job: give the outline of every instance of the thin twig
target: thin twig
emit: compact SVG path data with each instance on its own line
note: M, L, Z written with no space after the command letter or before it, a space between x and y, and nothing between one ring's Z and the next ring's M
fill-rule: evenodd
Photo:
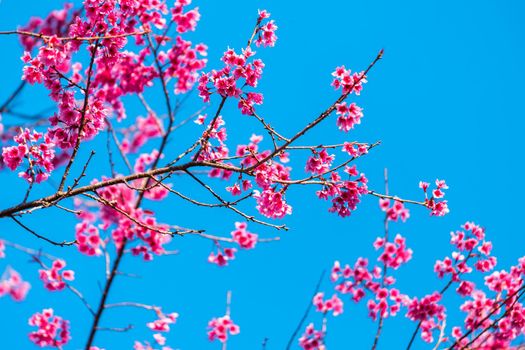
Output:
M149 30L129 33L117 34L118 35L98 36L84 37L78 36L60 37L45 35L41 33L37 33L19 30L12 30L10 31L0 31L0 35L18 35L29 36L39 38L45 41L49 40L54 37L56 39L62 41L96 41L108 39L113 39L126 37L138 35L144 35L152 32Z
M68 242L69 241L58 242L50 239L44 236L39 234L24 224L13 216L10 216L10 218L27 231L34 235L36 237L54 245L62 247L66 246L70 246L76 244L76 240Z
M292 334L289 340L285 349L288 350L291 348L294 341L296 337L303 325L306 320L309 313L311 309L313 304L310 298L308 305L299 322ZM323 271L320 276L313 293L312 298L318 293L323 279L326 272L327 271Z
M378 343L382 330L384 321L383 312L380 312L378 325L372 348L374 350L377 348ZM388 213L386 213L383 221L384 229L384 234L383 238L385 243L388 242L389 234L389 218ZM387 275L387 269L388 267L385 261L383 263L381 286L384 287L386 281ZM384 175L385 193L387 196L389 192L388 177L388 171L386 167L384 170Z
M129 326L123 327L97 327L96 330L99 331L105 331L122 332L126 332L134 328L132 324L127 325Z
M273 224L257 219L253 216L251 216L241 211L235 207L229 204L209 186L197 177L187 170L186 169L187 174L191 177L203 187L206 189L216 198L228 208L245 218L247 220L253 222L279 230L288 230L287 225L277 225Z

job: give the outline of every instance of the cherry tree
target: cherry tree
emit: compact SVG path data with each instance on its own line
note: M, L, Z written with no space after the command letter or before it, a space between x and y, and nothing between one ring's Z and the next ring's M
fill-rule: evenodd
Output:
M383 183L371 185L358 167L360 158L371 156L380 141L354 140L352 134L364 117L363 109L353 99L366 91L366 82L373 77L373 69L383 57L383 50L370 54L369 65L350 69L341 64L331 72L332 85L325 88L337 97L304 124L294 121L297 132L287 135L272 126L273 120L260 112L264 99L258 84L266 68L258 52L271 49L277 42L278 26L267 10L253 11L253 31L246 33L244 47L226 48L220 61L208 61L206 43L189 41L189 32L197 31L200 13L190 0L167 2L155 0L85 0L79 5L68 4L43 18L34 17L17 29L0 32L3 40L19 40L23 48L21 81L1 104L2 170L20 178L20 199L0 210L0 219L14 222L22 233L33 235L31 247L0 239L0 257L8 262L11 254L28 255L34 264L26 266L7 266L0 281L0 296L22 303L32 291L26 276L36 274L44 287L52 293L73 293L90 319L84 324L73 324L60 315L60 305L48 305L41 295L42 307L28 318L12 321L31 325L29 340L38 347L66 348L76 328L87 328L86 350L104 349L96 339L101 330L132 333L132 326L150 328L151 339L134 341L134 349L171 349L175 341L168 340L170 329L178 325L179 313L159 306L142 303L140 299L109 302L115 281L126 277L121 269L123 259L139 259L146 263L161 256L176 255L176 241L184 236L195 236L212 242L211 252L192 251L226 270L241 250L257 249L261 243L279 244L279 233L289 229L279 220L305 208L286 199L289 190L309 191L325 203L326 210L349 221L365 198L379 202L385 232L379 237L370 237L371 250L355 261L335 261L329 273L321 276L310 303L284 348L325 349L330 323L352 303L362 304L378 331L370 335L371 349L380 348L382 331L391 318L404 317L413 322L413 329L406 334L406 349L410 349L418 336L432 349L515 349L525 331L525 311L521 302L524 291L525 256L507 270L496 270L497 258L491 254L492 245L481 225L468 221L450 235L451 250L436 257L434 272L444 283L440 290L421 290L421 295L409 295L396 286L396 271L412 259L410 239L390 233L390 226L409 221L411 205L426 208L430 217L440 217L449 213L446 181L419 182L421 197L410 199L389 195L387 171ZM223 208L237 217L227 234L207 231L197 221L192 228L159 219L153 209L156 201L169 208L175 198L187 202L194 211ZM75 266L67 258L77 254L104 261L103 281L97 301L89 299L75 284ZM204 321L205 327L193 331L226 348L229 339L242 332L234 317L235 300L229 291L224 313ZM37 85L45 88L53 107L51 112L36 112L28 120L16 110L15 99ZM76 226L66 228L69 240L58 240L49 232L55 223L43 228L27 225L25 217L42 215L51 210L76 219ZM102 326L105 314L110 310L130 307L152 314L150 323L119 328ZM305 144L303 136L322 123L333 123L333 132L346 134L348 141L334 145L329 134L316 145ZM260 132L244 135L244 143L229 143L228 130L242 131L246 119L256 122ZM460 318L447 318L447 295L455 293L462 298ZM181 111L193 93L199 97L198 107L189 114ZM95 166L93 161L100 153L106 157L106 167ZM163 108L155 108L150 101L153 94L163 99ZM61 247L59 258L45 251L50 246ZM178 136L181 132L192 134L193 142L185 143ZM223 110L226 104L237 106L237 116ZM176 185L180 177L195 185L187 188ZM275 232L267 238L258 232L263 229Z

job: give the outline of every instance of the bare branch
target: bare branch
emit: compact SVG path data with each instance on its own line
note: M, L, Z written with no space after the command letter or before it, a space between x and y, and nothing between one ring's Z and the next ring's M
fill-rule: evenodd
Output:
M83 37L79 36L61 37L54 37L58 40L65 41L96 41L108 39L113 39L126 37L138 35L143 35L147 34L151 32L149 29L144 31L135 32L129 33L125 33L116 35L100 36ZM44 35L44 34L25 31L19 30L13 30L11 31L0 31L0 35L18 35L29 36L39 38L45 41L50 40L54 36Z
M76 244L76 240L70 242L66 241L60 242L54 241L44 236L39 234L33 230L28 227L20 221L13 216L10 216L12 220L16 222L17 224L36 237L54 245L62 247L66 246L70 246Z

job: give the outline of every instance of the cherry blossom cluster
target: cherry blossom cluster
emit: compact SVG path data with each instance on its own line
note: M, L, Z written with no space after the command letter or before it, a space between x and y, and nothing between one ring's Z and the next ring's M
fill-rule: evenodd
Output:
M269 20L263 25L261 25L262 22L270 17L270 13L265 10L258 10L259 15L255 32L256 37L255 44L258 46L268 46L272 47L276 44L277 37L275 34L277 27L273 20Z
M354 126L360 124L363 116L362 109L354 103L352 103L347 106L347 102L343 102L336 105L337 123L338 128L343 131L347 132L354 128Z
M471 281L464 279L464 275L471 273L473 269L467 264L471 262L479 273L486 273L492 270L496 263L495 257L490 256L492 245L485 238L485 229L471 222L467 222L463 227L464 231L451 232L451 243L458 250L453 252L452 257L436 262L435 270L440 278L446 275L450 275L450 282L439 292L435 292L420 299L404 297L402 303L407 309L406 317L418 323L422 339L427 342L434 342L433 332L437 329L442 330L446 316L444 307L441 303L444 293L453 282L460 283L455 292L468 299L461 305L460 310L467 314L463 326L453 326L452 331L452 349L470 347L497 348L510 348L512 341L525 332L525 312L519 298L524 287L523 278L525 271L525 259L521 258L516 266L512 266L509 272L502 270L493 272L485 277L485 287L495 295L491 298ZM447 337L440 337L441 342L447 341Z
M47 179L50 173L55 168L54 159L55 154L54 147L54 143L46 136L33 130L33 132L26 128L21 130L13 139L17 144L16 146L4 147L2 153L3 161L12 171L20 167L27 159L27 169L19 173L19 176L25 179L29 182L35 182L39 183Z
M138 116L133 124L128 127L124 132L125 136L121 144L121 148L124 153L136 153L148 140L162 136L163 132L163 128L162 121L153 113L149 113L146 117Z
M253 197L257 200L257 210L263 215L270 218L282 218L286 215L290 215L292 212L292 208L286 201L284 195L285 189L277 191L273 188L269 188L261 192L255 189Z
M299 344L303 350L323 350L324 348L323 342L324 336L323 332L315 329L313 323L310 323L306 328L304 333L299 339Z
M242 249L254 249L258 241L258 235L254 233L249 232L247 228L248 226L246 222L235 222L235 230L230 233L232 237L231 242L237 244ZM215 251L210 252L208 258L208 262L220 266L224 266L228 265L228 262L234 259L237 249L232 247L225 248L220 244L218 239L213 237L209 237L214 240Z
M320 151L315 153L313 157L308 158L305 170L307 172L319 175L321 175L329 171L333 161L334 161L335 157L334 155L329 155L325 148Z
M143 193L145 198L152 200L159 201L164 199L168 195L169 191L166 184L161 185L159 180L153 179L153 184L146 189ZM134 166L134 170L137 172L142 172L146 171L147 167L153 163L154 163L157 158L163 158L156 149L150 153L145 153L140 155L137 159ZM133 183L138 187L140 187L142 182L140 179Z
M51 36L55 35L58 36L62 34L68 23L68 17L78 14L78 11L73 11L73 3L65 3L63 9L55 10L51 11L46 18L33 17L29 20L28 24L19 28L24 31L40 33L44 35ZM34 47L43 44L41 39L31 36L20 36L20 40L22 45L26 51L32 51Z
M174 90L175 94L181 94L190 91L199 78L199 72L206 66L207 60L204 58L207 54L207 47L202 43L192 46L192 42L184 40L180 37L176 37L176 45L159 55L159 60L164 63L168 64L166 71L166 76L173 79L177 79Z
M383 249L377 261L383 262L384 266L395 269L397 269L402 265L407 263L412 257L412 249L406 247L406 239L399 234L397 234L392 242L388 242L384 237L378 237L374 243L374 248L377 250L381 248Z
M168 346L164 345L166 344L166 339L162 334L158 333L157 333L153 335L153 336L155 343L160 346L162 350L172 350L172 348ZM138 341L135 341L133 347L134 350L155 350L155 347L150 343L147 341L143 343Z
M255 167L254 172L254 179L260 190L253 190L253 196L256 200L256 207L261 214L270 218L281 218L292 213L292 207L285 201L285 193L287 186L279 187L279 182L290 180L290 174L291 168L282 164L288 162L287 155L283 153L280 158L280 162L275 160L264 162L259 161L271 154L270 150L259 151L259 145L263 138L262 136L253 134L250 138L250 142L246 145L237 145L236 156L242 157L241 165L244 167ZM252 188L252 182L247 179L243 179L241 174L236 183L232 186L228 186L227 190L234 195L239 195L243 192ZM227 180L232 173L226 170L222 171L215 169L210 172L210 176L215 177L221 177Z
M329 209L330 212L337 213L339 216L344 217L350 216L352 211L356 209L361 200L360 197L363 195L368 194L367 179L365 174L358 172L356 166L346 166L344 171L348 176L349 178L354 177L354 180L344 180L338 172L331 172L329 181L327 181L322 190L317 191L317 196L321 199L327 199L331 198L332 205Z
M507 294L505 298L501 297L489 298L484 292L477 290L471 294L472 300L466 300L460 308L466 315L464 323L464 327L456 326L452 328L452 338L455 339L455 349L468 346L475 347L515 349L511 345L513 340L523 335L525 331L524 327L525 309L520 301L517 292ZM517 290L521 291L523 287Z
M333 78L332 85L336 90L341 89L343 94L349 94L354 93L358 96L362 90L363 86L362 85L367 82L366 77L363 72L359 73L356 72L352 73L350 69L346 69L345 66L338 66L332 74Z
M390 206L390 200L381 198L379 203L381 210L385 212L389 221L398 221L399 218L404 222L410 217L409 210L405 207L403 203L395 199L392 206Z
M132 255L143 256L144 260L152 260L154 255L163 255L166 251L164 246L171 241L170 226L158 223L153 211L137 208L132 204L136 202L137 193L129 185L119 184L98 189L96 195L98 212L90 214L85 213L90 207L82 208L82 202L77 201L77 206L84 209L81 223L77 228L77 235L81 235L79 249L85 250L85 254L95 256L103 246L103 241L99 235L95 223L100 220L100 227L105 230L109 229L111 239L118 248L124 241L137 243L131 249Z
M235 248L222 248L220 244L217 242L215 243L216 251L216 252L211 251L208 257L208 262L215 264L219 266L227 266L229 261L234 259L235 258L235 254L238 250Z
M352 142L344 142L342 149L342 151L346 153L354 158L357 158L368 153L369 145L367 144Z
M192 0L177 0L171 10L172 19L177 25L176 29L178 33L183 33L189 31L194 31L198 22L200 18L200 14L198 8L192 9L184 13L184 7L191 4Z
M250 59L255 53L249 46L245 49L243 49L241 54L236 53L233 49L228 49L222 57L225 67L218 71L214 70L210 73L204 74L199 78L199 95L205 103L210 101L210 97L214 92L225 98L230 96L238 99L238 106L242 114L251 115L254 113L254 105L259 105L263 103L263 98L262 94L254 92L243 92L243 86L257 87L259 79L261 78L264 65L261 59L253 59L250 63Z
M257 244L258 235L250 232L247 229L247 223L243 222L235 222L235 230L231 232L232 238L241 248L246 249L251 249L255 248L256 242Z
M389 316L395 316L399 311L401 307L407 300L407 296L400 293L398 289L390 287L396 282L393 276L383 276L383 270L378 266L369 269L368 259L359 258L354 265L353 268L348 265L342 267L338 261L335 262L331 273L331 280L337 283L335 289L342 294L350 294L353 301L358 302L363 299L369 290L372 295L367 303L370 317L375 320L379 315L384 318ZM389 266L396 268L402 263L407 261L411 253L407 253L405 248L398 249L400 245L395 249L400 253L388 252L384 245L381 247L385 250L378 260L389 263Z
M408 303L406 316L411 320L420 322L421 336L423 340L429 343L433 341L433 336L432 331L439 327L439 322L445 320L445 307L439 304L441 300L442 296L440 292L435 292L430 295L428 295L418 300L418 298L412 298Z
M468 346L475 347L481 345L494 348L511 348L512 341L525 334L525 309L521 301L521 297L525 288L523 278L525 274L525 258L521 257L516 266L511 266L510 271L502 270L493 272L484 278L488 293L477 287L469 281L469 291L464 293L458 289L458 293L467 297L466 301L461 305L460 310L466 314L463 325L452 327L452 336L455 340L455 345L462 347ZM477 232L476 236L484 238L484 232L480 227L468 222L472 231ZM484 274L484 269L477 269Z
M286 185L279 187L278 184L281 181L289 181L291 168L284 165L280 162L274 160L258 165L255 169L255 181L261 190L253 190L253 196L256 200L256 207L260 214L270 218L281 218L292 213L292 206L286 202L285 193L288 188ZM268 151L264 151L251 158L247 158L246 165L251 166L260 163L257 157L264 157Z
M60 347L68 343L70 339L69 322L58 316L54 315L54 310L50 308L51 309L45 309L40 313L36 313L29 318L29 325L32 326L37 327L37 330L33 331L29 334L29 338L32 342L41 347Z
M231 319L229 315L225 315L225 316L213 319L209 321L208 326L208 339L211 341L218 340L222 343L225 343L230 335L236 335L240 333L240 327L234 323Z
M379 194L368 189L368 178L350 162L368 153L376 144L347 141L338 145L296 146L293 142L330 115L335 114L337 127L344 132L354 129L363 119L363 108L345 99L351 94L360 95L370 67L359 74L341 66L334 69L332 85L341 94L337 101L290 139L280 135L255 111L265 100L258 88L265 66L252 47L275 46L277 26L266 10L259 11L255 27L246 47L240 50L228 48L222 55L223 68L202 73L207 61L207 45L187 40L182 34L195 30L201 15L197 7L189 8L192 0L175 0L170 9L167 2L155 0L85 0L81 10L75 11L70 4L43 19L33 18L22 30L35 33L21 36L24 53L23 81L43 85L56 105L56 113L49 117L47 130L40 132L28 129L0 131L3 141L10 140L2 153L2 164L13 170L24 168L20 175L31 183L44 181L59 164L70 160L56 195L22 205L24 211L51 206L76 214L79 221L75 228L75 241L56 245L76 245L79 252L90 257L106 256L108 269L106 293L120 268L119 263L124 254L139 256L148 262L156 255L170 254L165 248L175 235L195 234L214 242L208 261L223 267L234 259L238 249L255 249L260 235L249 231L247 222L236 222L234 230L226 237L213 236L202 230L181 228L158 222L154 212L146 208L142 200L162 201L175 191L165 180L175 174L191 176L220 201L211 205L178 195L198 205L220 206L233 210L249 221L280 228L233 207L242 200L253 196L258 212L266 218L281 219L293 212L286 198L287 190L294 185L318 185L317 198L331 201L329 211L344 217L350 216L366 194L380 197L379 205L385 216L385 235L372 243L378 254L375 264L360 256L352 266L335 262L331 271L335 292L329 299L320 291L312 299L313 306L324 317L321 331L309 324L299 340L301 348L324 350L328 315L342 315L346 295L356 303L365 299L369 317L381 326L384 319L398 315L404 307L407 318L417 323L413 339L419 330L424 341L433 342L436 329L443 331L446 315L442 300L447 289L453 284L464 301L460 308L466 319L437 342L452 342L451 349L473 347L490 349L509 348L512 342L525 334L525 310L520 300L524 289L525 257L509 270L495 271L496 259L481 227L469 222L451 235L452 255L436 262L434 269L438 276L451 278L442 290L422 297L410 297L394 287L396 280L392 273L413 258L404 236L388 234L388 222L405 222L410 216L407 202L426 206L434 217L449 213L447 201L443 199L448 188L444 180L436 180L433 190L426 181L419 184L425 195L424 203ZM110 157L112 178L100 176L81 191L77 179L70 188L63 186L79 149L103 130L108 132L107 153L111 153L111 136L131 174L129 178L120 175ZM247 143L234 145L235 155L230 154L224 104L233 99L241 113L261 123L274 147L264 148L262 135L252 134ZM52 308L30 317L29 324L38 328L28 336L36 345L60 348L70 340L68 321L54 315ZM216 94L220 103L215 113L194 115L178 125L173 124L180 105L170 103L172 95L188 94L195 86L205 104ZM50 269L35 254L32 258L41 265L39 276L48 291L70 290L85 301L80 293L68 283L76 278L73 270L65 270L65 260L52 258ZM153 342L135 342L134 350L172 349L166 344L165 334L178 319L178 313L164 314L160 308L137 303L132 305L155 311L157 318L145 324L153 333ZM200 126L197 140L178 157L164 164L173 148L171 132L192 119ZM229 300L226 315L209 321L207 331L209 340L225 344L230 336L239 334L241 328L230 319ZM15 270L8 268L0 281L0 296L9 295L18 302L25 298L30 286ZM290 151L295 148L312 152L304 167L306 178L295 180L289 165ZM245 196L232 203L201 180L192 170L199 167L211 178L230 181L225 187L228 196ZM162 88L168 114L156 113L148 103L147 91L154 86ZM131 115L124 103L128 96L137 96L147 112L144 116ZM74 197L75 211L62 206L75 188L82 197ZM475 270L484 275L484 284L476 284L465 277ZM347 160L337 166L331 149L340 149ZM105 307L105 293L91 331L96 333L100 317ZM147 143L154 139L162 139L157 149ZM0 240L0 257L4 257L5 243ZM13 210L12 218L23 213L19 210ZM143 173L162 169L153 176ZM171 28L177 32L173 38L169 33ZM103 350L91 345L89 350Z
M428 195L430 183L421 181L418 186L424 191L425 195L425 204L431 211L431 215L436 216L443 216L449 213L449 209L446 200L439 201L439 199L443 198L445 194L443 190L449 189L444 180L435 180L436 188L433 190L430 199Z
M39 269L39 276L43 283L44 283L44 287L50 291L58 291L63 290L66 286L66 281L73 281L75 277L73 270L63 270L66 265L65 261L57 259L52 262L52 266L48 269Z
M337 316L343 313L343 307L344 305L341 299L335 294L329 299L323 300L324 293L320 292L315 295L313 299L313 303L316 308L316 311L320 312L324 314L332 312L333 316Z
M406 246L405 238L398 234L392 241L388 241L388 235L376 239L373 245L375 249L381 251L377 260L382 266L370 266L367 258L359 257L353 267L349 265L342 266L338 260L333 265L330 276L331 281L335 283L335 290L341 294L350 294L353 301L358 302L370 295L367 302L368 314L375 321L378 317L382 320L388 317L397 315L403 307L408 307L411 301L409 297L393 287L396 278L387 273L390 269L396 270L412 258L412 250ZM334 316L343 312L343 302L336 293L329 300L323 301L324 293L320 292L314 296L314 301L317 311L325 313L332 311ZM309 348L317 349L322 342L326 326L326 319L323 323L323 331L315 331L312 324L308 327L299 342L304 349ZM408 218L408 210L399 202L395 202L391 209L388 201L380 198L380 208L386 212L386 219L396 221L401 217Z
M485 230L481 227L471 222L467 222L463 226L464 231L451 232L451 244L457 249L451 253L451 257L446 257L442 260L437 260L434 269L440 278L446 275L450 275L452 281L457 282L461 282L457 291L462 295L470 295L473 290L473 283L468 281L461 281L461 275L472 273L472 267L467 263L471 262L476 269L481 272L487 272L493 270L496 265L497 261L496 257L490 255L492 248L492 243L485 240Z
M210 96L214 93L219 94L222 98L233 97L238 99L238 106L242 114L251 115L254 113L254 105L261 105L263 102L263 94L255 92L243 92L244 86L257 87L259 79L261 78L264 65L261 59L255 59L249 60L256 54L250 47L251 39L248 46L239 53L232 49L228 49L222 57L225 67L220 70L214 70L210 73L204 74L199 78L199 83L198 88L200 97L206 102L210 102ZM259 12L259 15L254 33L256 37L255 44L258 46L274 46L277 38L275 34L277 27L272 19L263 24L264 21L269 18L270 14L264 10Z
M98 228L91 223L87 219L76 225L75 229L76 233L75 238L76 238L78 250L82 253L89 256L100 256L102 253L102 248L104 245L104 243L100 236Z
M153 310L157 316L157 319L153 321L146 324L147 327L154 332L161 332L165 333L170 331L170 325L175 324L179 315L175 312L173 313L166 314L162 312L161 308L153 306L139 304L139 306L149 309ZM149 341L141 342L136 340L134 343L133 349L138 350L154 350L157 345L160 346L162 350L172 350L172 348L166 345L167 340L165 336L160 333L154 333L152 336L154 340L153 346Z
M225 158L229 156L229 150L225 143L227 136L227 131L224 126L226 123L220 114L207 126L203 134L204 143L201 143L202 150L199 155L198 160L217 160ZM231 172L215 168L210 171L210 177L222 177L223 179L227 179L231 176ZM212 142L215 140L219 143L215 147Z
M153 54L164 67L162 79L174 81L175 93L184 93L190 90L198 77L198 73L205 65L206 46L199 44L195 46L177 36L173 45L165 51L160 50L160 46L164 46L169 42L161 37L158 43L147 42L139 34L135 36L137 45L144 46L137 54L127 51L121 51L128 41L127 37L135 33L147 33L152 26L161 29L167 25L163 16L167 11L166 3L155 1L141 3L134 1L129 2L105 1L101 7L97 0L84 2L85 20L73 12L71 21L67 22L72 6L68 5L62 10L54 12L45 19L33 18L24 31L38 30L45 36L42 40L29 36L23 36L22 42L26 50L22 58L25 63L23 79L32 84L44 84L58 105L58 111L50 120L52 127L44 137L63 149L75 148L80 139L90 139L104 128L106 119L113 113L120 119L125 118L126 113L120 98L127 94L143 93L145 87L153 86L152 80L159 77L158 69L154 65L145 63ZM172 9L172 20L177 26L177 32L182 33L194 29L199 17L198 9L183 10L192 1L178 1ZM74 62L74 56L79 50L83 41L76 38L100 38L89 41L88 50L92 60L84 70L80 61ZM150 132L134 142L141 144L149 137L153 137ZM38 45L38 51L36 55L30 53ZM78 95L86 95L79 102ZM37 176L40 181L45 174ZM145 31L140 28L149 28Z
M31 286L29 282L23 280L21 275L16 271L12 268L8 267L0 280L0 298L6 295L10 295L13 300L18 301L22 301L25 299L28 292Z
M160 312L158 313L159 318L157 320L147 323L147 327L151 329L152 331L161 332L169 332L170 330L170 325L175 323L176 322L178 317L178 313L171 313L166 315Z

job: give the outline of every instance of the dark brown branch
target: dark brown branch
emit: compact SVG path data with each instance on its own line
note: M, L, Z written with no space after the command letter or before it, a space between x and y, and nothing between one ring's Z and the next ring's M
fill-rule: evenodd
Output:
M11 219L17 223L17 224L36 237L54 245L62 247L66 246L70 246L76 244L76 240L68 242L69 241L58 242L50 239L44 236L39 234L24 224L16 218L13 216L11 216Z
M14 100L21 92L26 84L26 82L24 79L19 85L7 99L0 107L0 114L6 112L8 108L10 103L14 101Z
M147 30L143 31L129 33L125 33L116 35L100 36L83 37L79 36L61 37L56 37L56 39L63 41L96 41L100 40L120 38L138 35L145 35L151 32ZM13 30L11 31L0 31L0 35L18 35L29 36L39 38L45 41L50 40L52 36L31 32L19 30Z
M117 274L120 263L124 254L127 242L127 239L124 239L117 252L117 256L105 285L99 305L95 316L93 322L85 348L85 350L89 350L92 344L96 334L98 325L105 309L104 307L115 277ZM174 113L171 108L171 104L166 84L158 57L155 53L155 51L149 34L147 37L149 45L153 52L156 66L159 72L160 79L162 84L169 116L170 116L167 130L161 141L158 155L152 164L149 172L153 173L146 177L138 177L141 178L147 178L143 187L147 187L150 176L155 176L154 172L158 171L157 166L165 148L175 118ZM145 191L140 192L137 200L135 204L135 208L139 207L143 198ZM161 174L172 171L162 171L157 174ZM129 179L128 182L134 179Z
M308 305L304 313L295 329L290 338L285 349L290 350L294 341L296 337L303 325L311 309L313 304L311 300L315 297L315 295L319 292L322 281L326 272L327 271L323 271L321 274L319 279L314 290L312 297L309 301Z
M421 326L422 322L423 321L419 321L413 333L407 346L406 350L409 350L411 347L414 341Z
M84 128L86 120L86 115L88 106L90 89L93 71L94 63L97 52L99 45L99 41L97 40L92 51L88 70L87 77L87 81L86 86L84 92L84 100L81 115L80 123L78 133L73 151L68 163L66 167L58 188L59 192L63 190L66 181L77 154L79 150L82 138L83 138Z

